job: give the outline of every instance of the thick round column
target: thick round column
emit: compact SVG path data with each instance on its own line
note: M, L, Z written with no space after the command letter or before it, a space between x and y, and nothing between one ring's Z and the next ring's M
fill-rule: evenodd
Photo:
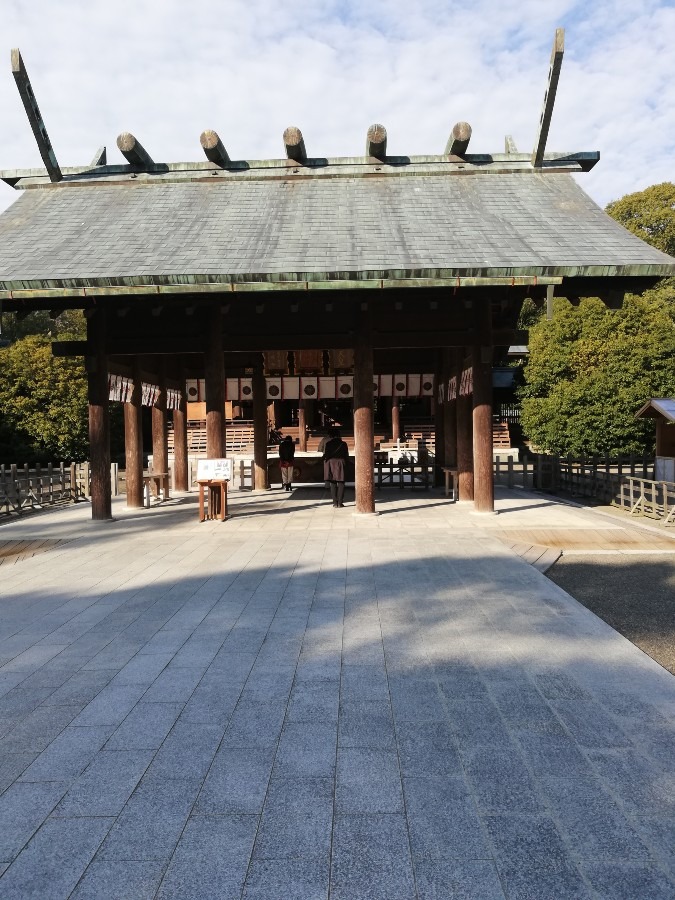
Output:
M298 418L298 427L299 441L298 450L302 452L306 452L307 448L307 405L312 402L302 399L299 401Z
M464 358L463 347L457 351L457 399L456 403L457 421L457 456L458 478L458 492L460 501L469 501L474 499L473 448L472 423L472 393L470 387L470 361Z
M391 415L392 437L392 441L399 441L401 436L400 421L400 398L397 396L391 398Z
M222 338L222 314L220 306L216 305L208 311L206 339L207 343L204 361L205 367L206 432L207 458L223 458L225 454L225 375Z
M112 519L111 504L110 451L109 399L107 363L105 348L105 335L106 327L104 310L99 309L92 312L87 321L87 364L91 490L92 520L108 520Z
M448 383L455 374L455 351L451 348L444 348L443 353L443 363L444 393L445 399L441 413L444 419L444 450L445 466L452 467L457 466L457 427L456 396L452 400L448 396Z
M184 373L181 367L180 378L180 404L178 408L173 410L172 414L174 434L174 490L179 491L189 491L188 452L187 423L187 402Z
M166 374L166 360L160 356L158 363L156 379L159 392L151 411L153 454L153 471L159 473L168 473L167 407Z
M374 446L373 381L373 354L372 341L369 322L361 320L357 333L354 357L354 412L356 513L375 513L374 494Z
M445 421L444 410L447 404L447 399L444 395L440 403L437 390L436 397L432 399L432 407L434 426L435 458L434 485L440 485L444 483L442 467L447 466L445 450ZM437 363L435 377L436 385L444 384L443 357L443 351L437 350Z
M477 310L477 342L472 349L473 389L473 447L474 469L474 505L477 512L494 512L493 445L492 440L492 362L493 352L490 302L486 301Z
M126 506L132 508L139 508L143 506L143 454L142 409L141 401L142 393L142 382L140 364L138 358L134 358L133 367L133 388L130 400L124 404L125 452Z
M268 424L266 390L266 383L262 361L254 367L252 383L253 393L254 448L254 490L269 490L269 483L267 465Z

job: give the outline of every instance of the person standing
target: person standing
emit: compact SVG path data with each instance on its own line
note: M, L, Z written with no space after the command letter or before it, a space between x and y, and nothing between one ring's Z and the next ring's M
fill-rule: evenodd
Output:
M292 436L288 435L280 442L279 447L280 471L281 475L282 487L287 491L291 491L294 464L295 448Z
M339 430L332 430L323 452L324 472L324 479L329 485L334 508L342 508L345 489L345 482L346 466L349 456L348 445L342 440Z

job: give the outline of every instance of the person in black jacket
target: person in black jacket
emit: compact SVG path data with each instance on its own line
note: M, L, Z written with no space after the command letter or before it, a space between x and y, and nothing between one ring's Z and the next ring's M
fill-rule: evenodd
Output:
M280 470L281 474L282 487L287 491L291 491L294 463L295 449L295 445L291 436L287 435L281 442L279 446Z
M344 505L345 479L346 463L349 457L348 445L342 440L339 430L333 430L323 452L324 472L324 479L329 484L333 506L341 509Z

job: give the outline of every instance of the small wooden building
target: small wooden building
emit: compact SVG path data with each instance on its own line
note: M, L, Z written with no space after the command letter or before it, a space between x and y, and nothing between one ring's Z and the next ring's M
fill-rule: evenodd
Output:
M655 480L660 481L675 482L675 398L651 398L640 409L636 414L636 418L652 418L656 420L656 447Z
M19 52L12 51L13 72L45 163L45 169L0 172L1 178L23 194L0 218L0 299L6 311L84 309L88 327L87 342L54 345L55 354L82 354L89 378L93 518L111 517L108 408L111 373L124 381L128 502L142 503L142 446L140 416L144 392L153 398L153 455L158 471L166 465L167 414L172 408L177 486L187 486L185 380L204 380L208 457L224 455L226 378L244 378L254 405L256 488L266 487L267 387L263 353L348 353L353 381L357 512L373 512L373 395L382 375L433 373L437 461L458 467L460 498L473 500L477 511L493 511L491 370L496 351L527 340L515 329L524 299L550 304L554 293L572 300L595 295L615 308L626 291L639 292L675 270L675 260L640 241L604 214L575 181L599 161L598 152L546 152L546 140L562 53L562 31L554 43L546 95L533 152L519 152L509 137L501 153L468 153L471 127L463 121L453 127L443 153L415 156L389 152L386 129L380 124L368 128L363 156L329 159L293 126L283 133L284 158L258 161L234 158L214 130L200 135L202 162L162 163L127 132L116 141L124 162L109 162L103 148L87 166L59 167Z

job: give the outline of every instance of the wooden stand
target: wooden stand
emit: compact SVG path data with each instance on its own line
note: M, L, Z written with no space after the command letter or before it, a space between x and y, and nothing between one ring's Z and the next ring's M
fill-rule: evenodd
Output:
M166 500L170 499L169 477L169 472L156 472L144 474L142 477L145 506L150 507L150 489L157 500L162 492L162 499Z
M199 490L199 519L201 523L207 519L218 519L225 521L227 514L227 481L221 480L212 480L198 480ZM206 510L205 507L205 493L207 494Z

